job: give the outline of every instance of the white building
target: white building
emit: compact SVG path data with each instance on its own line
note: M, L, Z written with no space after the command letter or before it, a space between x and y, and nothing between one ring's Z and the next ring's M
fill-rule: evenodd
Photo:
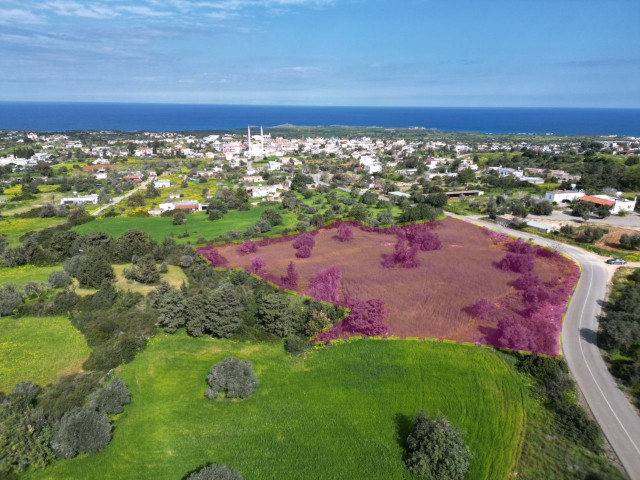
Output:
M254 186L249 189L253 198L274 197L279 196L278 189L283 187L280 185L266 185L264 186Z
M277 171L281 170L282 165L281 162L277 161L269 161L268 164L268 170L271 171Z
M544 199L551 202L559 203L563 202L567 203L578 199L584 196L586 194L582 191L570 190L553 190L545 193Z
M171 184L170 180L166 179L161 179L163 180L155 180L153 183L155 188L168 188L172 185Z
M94 204L98 204L98 194L90 194L92 195L69 197L65 197L61 199L60 204L63 205L77 205Z

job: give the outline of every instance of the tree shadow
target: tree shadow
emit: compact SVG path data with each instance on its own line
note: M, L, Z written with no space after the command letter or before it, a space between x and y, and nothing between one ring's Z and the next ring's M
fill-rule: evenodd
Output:
M399 413L395 415L396 431L396 440L403 450L406 450L407 444L407 438L411 432L413 427L413 419L405 414Z
M581 328L580 331L580 336L586 341L591 344L596 345L597 345L597 332L593 331L592 329L586 328Z

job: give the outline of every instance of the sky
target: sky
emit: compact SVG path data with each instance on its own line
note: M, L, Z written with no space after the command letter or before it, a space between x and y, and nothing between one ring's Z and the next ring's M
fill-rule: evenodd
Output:
M290 105L506 107L640 107L640 0L123 0L0 0L0 101L134 102Z

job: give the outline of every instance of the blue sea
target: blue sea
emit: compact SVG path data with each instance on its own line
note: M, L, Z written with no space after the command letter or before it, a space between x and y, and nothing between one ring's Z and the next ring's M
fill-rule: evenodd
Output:
M64 103L0 102L0 129L40 131L90 130L153 131L218 130L245 128L249 125L269 127L286 124L313 126L344 125L351 126L418 127L448 131L469 131L495 134L500 133L558 134L579 135L583 134L640 136L640 109L515 108L454 108L432 107L341 107L156 104L112 103Z

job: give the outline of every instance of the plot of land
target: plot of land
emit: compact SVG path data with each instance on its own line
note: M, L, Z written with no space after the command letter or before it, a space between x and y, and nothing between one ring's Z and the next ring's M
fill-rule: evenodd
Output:
M364 340L309 352L306 359L285 354L281 344L251 344L176 334L156 336L134 362L123 366L119 375L130 387L133 401L116 420L113 441L103 452L57 463L43 471L31 473L27 478L85 478L122 479L176 480L206 462L221 462L239 471L246 480L317 479L414 479L403 466L403 450L398 437L406 435L410 420L419 410L445 415L464 432L466 441L474 454L468 479L510 479L519 459L525 424L525 382L499 355L486 349L430 342ZM233 355L253 362L260 384L253 396L245 401L212 401L205 399L206 377L212 363Z
M0 267L0 284L11 283L18 285L22 285L30 281L42 282L47 281L50 274L53 271L62 269L62 265L56 266L47 266L43 267L30 265L24 265L17 267Z
M55 380L62 375L74 373L80 371L82 364L88 355L89 349L82 335L71 324L70 320L65 317L25 317L19 318L5 317L0 320L0 391L9 392L18 381L30 381L43 386Z
M489 315L485 320L469 314L469 308L484 298L517 316L524 308L519 293L512 284L521 274L498 269L495 264L506 255L504 246L494 244L487 234L480 228L459 220L448 218L434 229L442 242L442 249L417 253L418 268L384 268L381 264L382 255L393 253L396 236L365 231L353 227L353 241L343 243L336 239L336 229L322 229L317 232L311 258L297 259L290 241L260 247L255 254L241 256L236 245L228 245L218 249L230 265L248 268L253 257L260 256L266 261L266 274L276 278L283 276L290 261L294 262L300 278L297 290L309 294L311 278L321 269L330 266L336 266L342 273L341 302L354 298L362 300L377 298L384 300L391 335L444 338L462 341L494 343L499 315ZM536 257L534 272L542 281L562 285L567 260L563 258L548 258Z

